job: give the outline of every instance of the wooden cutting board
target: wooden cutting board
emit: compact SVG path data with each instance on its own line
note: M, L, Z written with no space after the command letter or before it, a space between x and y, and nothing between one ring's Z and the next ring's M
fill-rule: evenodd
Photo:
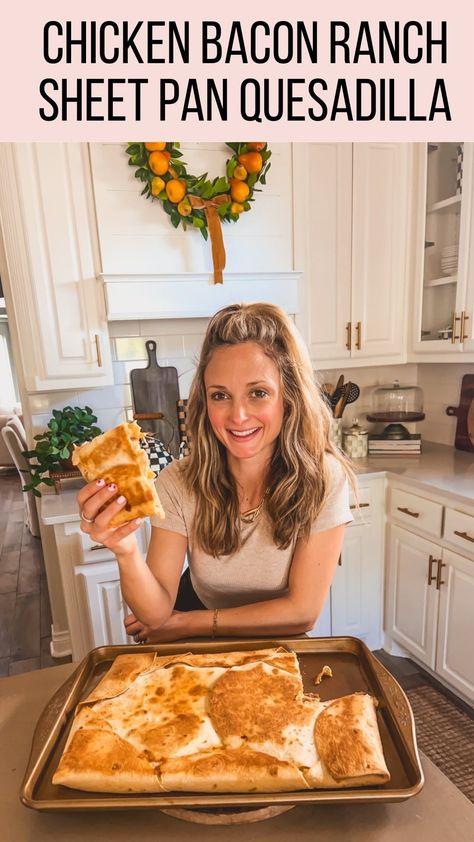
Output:
M455 448L470 452L474 452L474 375L468 374L463 376L461 390L459 407L448 406L446 410L447 415L457 417L457 423L455 443Z
M163 413L163 420L138 420L140 427L146 432L150 432L157 435L173 456L178 456L179 448L179 435L177 409L177 402L179 398L179 390L177 369L172 366L159 366L157 359L157 343L153 340L148 340L145 344L148 357L148 364L145 368L133 369L130 374L134 414Z

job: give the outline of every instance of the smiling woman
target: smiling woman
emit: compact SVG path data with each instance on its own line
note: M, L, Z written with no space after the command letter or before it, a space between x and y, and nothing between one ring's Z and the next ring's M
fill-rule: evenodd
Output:
M127 631L138 641L158 642L196 636L276 634L300 634L312 628L324 604L341 549L345 524L353 519L348 504L348 481L353 479L345 459L329 440L330 416L314 382L308 353L291 319L276 306L261 304L227 306L210 320L189 397L188 423L192 446L190 456L161 470L155 484L165 512L165 519L152 518L152 536L146 564L137 548L133 525L117 536L109 527L118 502L104 507L106 492L87 487L79 493L87 496L88 515L95 523L80 526L95 540L112 548L118 559L123 597L134 613L125 620ZM179 581L185 555L190 567ZM97 498L96 513L91 509Z

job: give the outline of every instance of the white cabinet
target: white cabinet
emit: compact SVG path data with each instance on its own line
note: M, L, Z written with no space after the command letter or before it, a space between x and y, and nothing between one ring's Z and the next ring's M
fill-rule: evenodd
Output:
M102 288L96 276L100 270L98 256L87 144L64 144L32 143L28 144L3 144L0 148L0 204L7 265L4 281L9 312L16 328L26 389L30 392L110 385L113 381L109 342Z
M366 365L368 361L380 363L406 361L406 338L404 314L406 281L408 273L407 235L411 196L410 183L410 145L381 143L357 144L318 143L296 146L294 160L295 220L295 248L297 268L305 270L307 305L299 319L300 326L306 336L314 363L325 367Z
M86 622L86 645L88 649L104 645L128 644L132 640L126 635L123 622L128 610L123 601L120 586L118 566L115 560L89 565L78 565L75 569L77 584L83 599L83 618Z
M415 520L401 526L392 522L389 528L386 563L386 578L387 584L384 628L388 639L396 642L416 660L422 663L440 680L461 694L467 700L474 701L474 656L471 651L474 634L474 548L469 530L474 522L473 512L454 509L452 501L439 499L434 500L426 499L423 511L428 512L431 505L434 518L431 530ZM404 488L390 489L392 518L400 521L399 507L393 507L393 501L399 501L401 494L408 494ZM437 536L439 522L444 525L435 541L416 533L423 530ZM453 552L448 545L456 542L460 543L465 555Z
M415 145L414 152L417 185L416 256L413 337L412 345L414 353L412 360L449 361L460 354L463 362L474 360L474 255L473 251L474 225L472 206L474 171L474 143L430 143Z
M347 528L341 555L332 583L329 597L311 635L316 636L352 636L360 638L373 650L381 646L382 628L383 561L384 551L383 531L384 517L384 480L381 478L370 481L364 479L359 485L359 508L355 508L355 501L350 502L355 520Z
M435 584L439 551L438 545L392 524L390 531L388 549L387 580L386 627L388 634L422 662L435 669L436 629L439 594Z
M474 657L472 647L474 636L474 560L467 559L443 548L442 559L441 577L438 624L438 635L436 665L436 672L457 689L469 698L474 699Z

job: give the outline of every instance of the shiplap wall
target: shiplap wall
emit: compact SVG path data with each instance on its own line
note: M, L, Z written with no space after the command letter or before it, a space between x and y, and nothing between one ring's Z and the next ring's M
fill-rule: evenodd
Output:
M210 273L212 269L210 242L205 242L198 230L189 228L184 235L182 228L174 229L158 201L147 200L141 195L142 183L135 178L135 168L129 166L124 144L90 144L90 151L101 253L102 269L104 275L200 273ZM293 228L291 144L272 144L271 166L266 185L257 193L250 212L242 214L237 223L225 223L226 272L250 273L255 272L289 271L293 269L292 232ZM189 172L196 175L208 172L210 179L225 174L225 162L233 153L224 143L182 143L181 150Z

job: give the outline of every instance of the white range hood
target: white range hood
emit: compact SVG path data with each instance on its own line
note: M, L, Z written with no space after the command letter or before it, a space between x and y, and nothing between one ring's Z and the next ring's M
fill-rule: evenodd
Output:
M214 284L211 276L206 274L140 275L101 275L104 285L108 321L118 320L188 318L209 317L222 307L236 303L252 303L262 301L277 304L288 313L295 314L299 312L300 285L302 276L300 272L278 272L264 273L260 272L253 274L224 273L224 284Z

